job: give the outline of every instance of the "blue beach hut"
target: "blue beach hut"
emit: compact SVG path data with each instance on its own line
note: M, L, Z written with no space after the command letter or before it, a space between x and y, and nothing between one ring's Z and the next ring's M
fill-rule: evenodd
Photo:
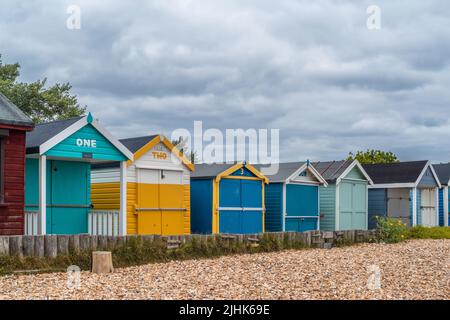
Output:
M264 192L265 186L268 182L268 178L263 175L254 167L247 162L235 164L202 164L196 165L196 170L191 175L191 232L200 234L223 233L243 234L264 232Z
M439 208L439 226L450 226L449 207L449 203L450 201L448 189L450 184L450 163L444 163L442 164L434 164L433 166L441 184L441 188L439 188L439 200L438 204Z
M309 162L295 162L291 163L279 163L277 173L269 174L263 170L265 166L262 165L257 167L268 177L270 181L265 190L265 204L266 208L265 217L265 221L266 231L276 232L281 231L293 231L300 232L310 230L318 230L320 225L319 204L319 187L328 185L325 180Z

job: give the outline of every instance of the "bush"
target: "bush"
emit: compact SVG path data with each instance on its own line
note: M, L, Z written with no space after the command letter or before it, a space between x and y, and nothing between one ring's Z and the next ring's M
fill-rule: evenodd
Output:
M408 233L408 237L412 239L450 239L450 227L429 227L418 226L411 228Z
M379 240L388 243L396 243L407 239L408 235L408 229L405 223L404 223L399 219L382 217L378 216L376 217L377 227L377 236Z

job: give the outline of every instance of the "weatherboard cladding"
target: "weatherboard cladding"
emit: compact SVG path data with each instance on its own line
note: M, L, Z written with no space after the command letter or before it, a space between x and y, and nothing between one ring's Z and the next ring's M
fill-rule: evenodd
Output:
M336 198L336 184L330 184L326 187L321 186L319 189L320 199L320 212L321 216L320 223L320 229L326 231L332 231L336 230L335 227Z
M5 124L17 126L22 126L31 127L34 125L30 118L29 118L14 104L5 96L0 92L0 123Z
M265 188L265 204L266 208L265 215L265 226L267 231L272 232L283 231L283 221L282 223L283 215L283 183L269 183Z
M372 229L376 228L376 221L375 217L378 216L383 216L383 217L387 215L387 193L385 187L380 189L369 189L368 192L368 229Z
M374 184L381 184L404 183L415 183L419 177L426 165L427 165L428 161L411 161L409 162L403 162L384 164L375 164L363 165L364 169L371 178Z

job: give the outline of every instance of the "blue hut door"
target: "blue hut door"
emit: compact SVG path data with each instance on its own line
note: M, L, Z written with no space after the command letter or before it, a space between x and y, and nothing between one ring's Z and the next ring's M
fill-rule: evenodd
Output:
M317 229L318 213L318 186L288 184L286 187L286 212L285 231L291 231L300 232Z
M220 203L219 210L219 233L235 233L239 234L252 233L258 233L262 232L262 190L261 181L248 180L244 179L222 179L220 183L219 199Z
M88 233L88 228L89 192L89 163L66 161L51 161L51 197L50 205L47 210L47 233L52 234L71 234Z
M242 221L242 233L260 233L263 231L262 220L262 186L261 181L249 180L241 180L241 204L243 208Z

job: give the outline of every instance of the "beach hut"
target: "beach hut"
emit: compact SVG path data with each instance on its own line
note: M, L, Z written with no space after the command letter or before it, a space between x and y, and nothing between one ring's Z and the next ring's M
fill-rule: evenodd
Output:
M450 182L450 163L445 163L441 164L434 164L433 166L440 182L441 186L439 189L439 199L438 203L439 209L439 226L449 226L450 222L449 211L450 207L449 205L450 199L448 190Z
M128 161L127 168L127 234L181 235L190 233L190 174L194 169L194 165L165 137L161 135L153 135L119 140L134 154L134 161ZM93 164L91 176L92 185L91 190L92 205L95 210L118 210L118 201L119 169L115 163ZM95 230L95 220L92 224Z
M440 184L432 165L427 161L412 161L408 162L403 162L384 164L379 164L363 165L364 168L374 182L369 188L369 228L376 228L375 216L381 216L397 218L402 220L406 225L411 226L419 225L430 226L437 225L438 221L437 217L438 213L438 190Z
M366 230L368 227L368 186L372 181L369 176L357 160L343 160L341 161L315 162L313 166L328 183L327 187L322 186L319 191L320 205L320 229L325 231L356 230Z
M127 161L133 158L133 154L117 140L90 115L65 120L55 121L36 125L34 131L27 133L26 150L26 190L25 195L26 217L26 234L73 234L88 233L88 214L91 208L90 195L90 175L91 163L107 161L117 161L120 165L120 184L119 191L120 195L119 234L124 235L126 230L126 213L124 205L126 197L126 179L125 170Z
M33 129L33 122L16 106L3 95L0 92L0 235L21 235L24 231L24 185L25 163L25 137L27 132Z
M264 232L264 189L269 180L249 163L243 162L235 164L206 164L196 165L196 170L191 176L191 232L200 234L221 233L243 234Z
M276 232L281 231L293 231L300 232L310 230L318 230L320 225L319 216L319 187L328 185L325 180L309 162L295 162L291 163L279 163L277 173L271 174L265 174L270 181L265 190L265 223L266 231ZM261 171L265 166L261 165L256 167Z

